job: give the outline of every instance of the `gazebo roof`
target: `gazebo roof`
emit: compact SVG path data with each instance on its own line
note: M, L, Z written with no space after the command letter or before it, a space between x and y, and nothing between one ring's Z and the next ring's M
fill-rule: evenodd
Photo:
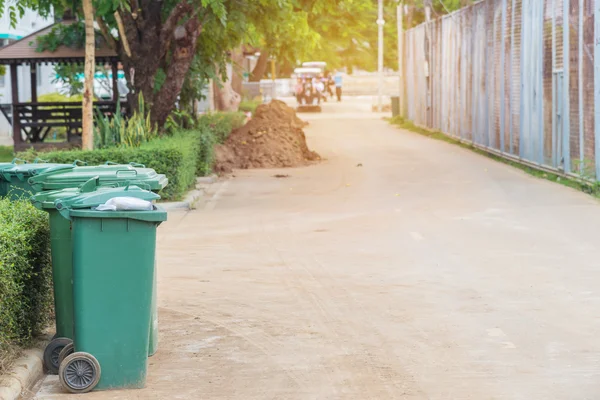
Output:
M85 49L72 48L61 45L53 52L47 50L40 52L36 51L37 38L46 35L54 28L59 25L69 25L77 22L71 20L58 22L33 33L7 46L0 48L0 65L15 64L54 63L83 63L85 59ZM103 62L108 63L118 59L116 52L109 47L103 39L95 50L95 54L96 62Z

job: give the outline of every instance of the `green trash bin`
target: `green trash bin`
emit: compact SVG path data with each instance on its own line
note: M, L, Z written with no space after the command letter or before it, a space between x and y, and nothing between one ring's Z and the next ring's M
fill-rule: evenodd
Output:
M101 186L123 186L129 184L137 185L151 191L158 192L168 185L168 178L163 174L159 174L153 169L147 168L142 164L132 162L128 164L120 164L108 161L104 165L92 166L78 166L83 162L76 160L73 164L39 173L29 179L29 183L34 191L56 190L76 187L81 185L93 178L98 177ZM154 302L151 336L150 340L149 355L154 355L158 348L158 310ZM154 294L156 297L156 280L154 286Z
M54 294L56 333L52 341L46 346L43 357L44 364L49 374L56 374L62 359L72 352L73 326L72 256L71 222L60 215L55 205L56 201L79 196L85 193L95 192L94 200L98 205L104 203L111 195L114 188L108 187L100 187L99 179L93 178L79 188L70 188L61 190L40 192L31 198L32 203L35 207L48 212L50 225L50 237ZM128 191L129 196L150 200L159 199L158 195L132 186Z
M85 193L78 196L56 201L55 205L60 214L72 222L73 255L74 345L74 351L59 364L59 380L65 389L74 393L83 393L95 389L140 388L145 386L147 366L155 259L156 231L158 225L167 219L167 212L155 206L152 211L98 211L90 209L98 202L94 193ZM111 189L110 197L128 196L129 187Z
M29 182L30 178L45 171L55 170L56 171L71 167L67 164L63 164L47 163L42 160L37 159L32 163L16 164L11 168L0 169L0 173L4 187L0 192L0 194L4 193L4 196L12 200L27 199L36 192Z
M17 165L20 160L22 164L26 163L26 161L18 158L14 158L11 162L7 163L6 162L0 163L0 172L7 169L13 168ZM8 187L7 183L3 178L2 174L0 173L0 197L5 197L7 193L7 189Z
M93 177L99 177L101 185L108 185L123 186L129 184L136 184L149 190L157 192L163 189L168 183L168 178L163 174L158 174L154 169L148 168L141 164L132 163L128 164L118 164L107 162L106 164L95 166L81 166L73 165L66 168L49 170L44 173L39 173L29 179L29 183L36 191L49 190L56 190L75 187L79 186L86 182Z

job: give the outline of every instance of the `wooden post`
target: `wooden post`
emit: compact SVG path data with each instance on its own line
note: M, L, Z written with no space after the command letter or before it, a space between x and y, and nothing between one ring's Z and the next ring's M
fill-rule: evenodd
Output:
M118 65L116 61L113 61L111 65L112 69L112 81L113 97L113 101L116 103L119 99L118 78Z
M31 64L30 67L30 73L31 95L31 102L36 104L37 100L37 64Z
M14 144L15 150L20 150L19 146L22 141L21 133L20 120L18 113L17 105L19 102L18 89L18 85L17 64L10 64L11 86L11 93L12 115L13 140Z
M84 87L82 105L82 150L92 150L94 145L93 124L93 115L95 60L95 43L94 20L94 12L92 0L83 0L83 8L85 20L85 44Z

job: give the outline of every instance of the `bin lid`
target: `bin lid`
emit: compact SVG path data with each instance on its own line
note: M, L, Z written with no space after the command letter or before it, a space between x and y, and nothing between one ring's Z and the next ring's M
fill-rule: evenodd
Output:
M54 206L65 218L70 219L70 212L76 209L86 209L90 212L93 207L106 203L109 200L116 197L133 197L144 200L149 201L160 199L159 195L153 192L143 189L138 186L133 185L114 187L99 186L101 182L99 177L95 177L80 188L80 193L73 196L66 195L65 197L60 197L55 200ZM101 211L103 212L116 213L113 211ZM67 189L67 192L72 189Z
M41 209L56 209L55 203L59 200L79 196L86 193L97 192L101 192L106 190L115 188L117 185L102 185L98 177L93 177L82 185L75 187L56 190L41 191L31 197L30 200L35 207ZM132 186L131 190L135 190ZM135 194L131 196L135 197Z
M163 174L157 174L154 169L147 168L139 164L117 164L112 163L96 166L78 166L74 165L63 168L54 168L35 175L30 178L29 182L35 190L55 190L79 186L94 177L99 177L101 184L113 184L123 186L129 184L133 184L151 190L157 191L163 189L168 183L167 177Z
M70 210L70 217L87 218L92 218L131 219L149 222L163 222L167 220L167 211L158 206L154 206L155 209L151 211L99 211L88 209L84 209Z
M59 170L70 166L66 164L48 163L40 159L36 159L33 163L13 164L12 167L4 168L0 168L0 174L5 180L10 181L12 178L16 178L22 181L25 181L31 177L44 171L57 169Z
M15 167L16 165L20 165L18 164L19 160L22 164L24 164L28 163L24 160L18 158L14 158L11 162L4 162L0 163L0 171L5 169L9 169ZM0 177L1 179L1 174Z

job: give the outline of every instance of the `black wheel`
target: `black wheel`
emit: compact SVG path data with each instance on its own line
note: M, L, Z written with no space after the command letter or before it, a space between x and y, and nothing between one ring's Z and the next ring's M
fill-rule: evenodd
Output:
M74 345L72 342L68 344L60 351L58 359L58 363L59 367L66 357L74 353L75 352Z
M59 369L59 357L60 353L65 346L72 343L72 339L59 337L54 339L47 345L45 349L43 358L45 366L49 374L57 374Z
M76 352L66 357L60 365L59 372L59 379L62 386L68 391L72 393L85 393L93 390L100 380L101 374L101 370L100 365L95 357L89 353L81 352Z

